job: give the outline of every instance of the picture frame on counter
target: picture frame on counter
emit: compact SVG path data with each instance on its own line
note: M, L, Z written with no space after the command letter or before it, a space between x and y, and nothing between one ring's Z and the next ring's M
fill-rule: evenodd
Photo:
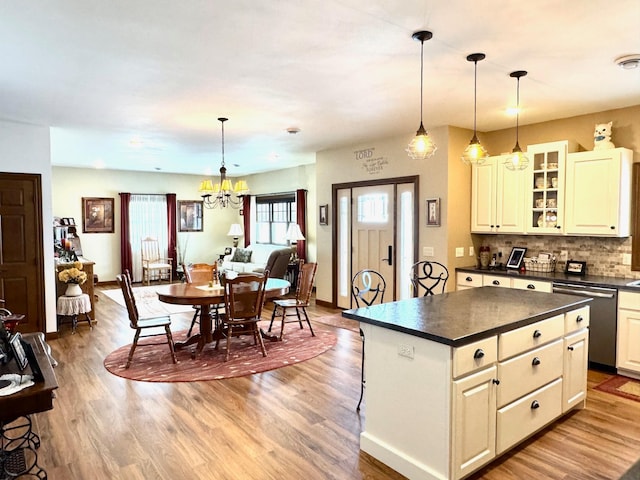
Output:
M519 270L523 262L527 249L526 247L513 247L509 257L506 264L506 269L512 269Z
M582 276L586 274L586 261L581 261L567 260L565 268L565 273L569 275L575 275Z

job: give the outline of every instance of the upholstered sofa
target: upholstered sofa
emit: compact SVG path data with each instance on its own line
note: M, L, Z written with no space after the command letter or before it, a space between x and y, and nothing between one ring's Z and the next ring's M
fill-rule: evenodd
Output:
M246 247L232 248L232 252L224 257L221 268L223 271L230 270L237 272L263 272L269 264L270 270L270 276L274 278L283 278L287 268L289 258L291 253L291 249L282 245L264 244L252 244ZM248 252L251 252L249 256Z

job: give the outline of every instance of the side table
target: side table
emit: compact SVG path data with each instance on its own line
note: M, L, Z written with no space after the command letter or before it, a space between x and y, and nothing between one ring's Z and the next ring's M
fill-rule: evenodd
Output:
M58 317L70 317L72 325L72 334L75 333L79 315L84 314L91 330L92 328L92 324L88 313L92 310L90 298L88 294L82 294L78 296L67 296L65 295L58 297L57 304L57 313ZM64 322L58 322L58 327Z

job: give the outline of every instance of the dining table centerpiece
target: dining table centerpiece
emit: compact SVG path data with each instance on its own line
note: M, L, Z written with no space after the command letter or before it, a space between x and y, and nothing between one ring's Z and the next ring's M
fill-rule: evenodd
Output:
M61 270L58 274L58 279L67 285L67 288L65 292L65 296L78 296L82 294L82 291L80 287L87 279L87 274L81 270L84 268L81 262L73 262L70 267Z

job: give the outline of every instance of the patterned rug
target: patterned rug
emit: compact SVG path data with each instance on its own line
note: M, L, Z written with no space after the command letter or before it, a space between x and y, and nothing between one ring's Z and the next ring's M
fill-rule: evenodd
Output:
M165 303L158 300L157 292L167 288L169 284L160 284L162 285L141 286L133 288L137 308L141 317L148 317L161 316L187 312L193 312L193 308L189 305L177 305ZM126 309L126 307L121 289L116 289L102 290L102 293Z
M198 359L192 359L191 354L195 345L175 352L179 363L172 363L167 344L148 346L144 346L145 340L140 341L135 351L130 369L124 369L131 344L119 348L107 356L104 362L105 368L112 374L132 380L152 382L183 382L217 380L259 373L303 362L324 353L336 344L336 334L315 324L314 329L316 336L312 337L307 327L301 330L294 325L286 327L283 342L264 341L268 356L263 357L259 346L254 345L251 336L232 337L231 353L229 361L225 362L226 340L221 342L218 350L214 349L215 343L206 345ZM187 331L173 332L174 341L185 340ZM268 322L261 322L260 326L264 329L268 328ZM146 340L147 343L154 343L154 338Z
M636 401L640 401L640 381L619 375L615 375L594 387L594 389L613 394L622 397Z

